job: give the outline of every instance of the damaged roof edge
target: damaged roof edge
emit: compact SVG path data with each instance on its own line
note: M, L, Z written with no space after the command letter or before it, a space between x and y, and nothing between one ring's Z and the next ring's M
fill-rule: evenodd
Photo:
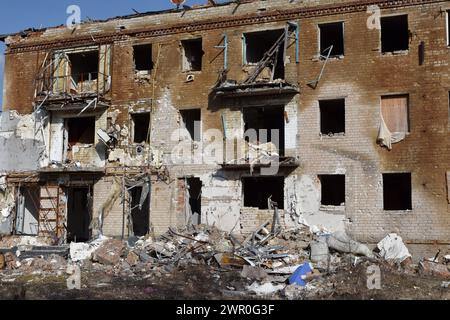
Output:
M139 17L149 16L187 11L203 9L210 7L214 7L225 6L229 5L233 3L239 4L250 3L257 0L231 0L221 3L217 3L214 5L209 4L205 5L197 5L193 7L185 6L181 8L177 9L169 9L154 11L149 11L145 12L113 17L105 19L91 20L85 20L81 22L81 24L100 23L112 21L122 19L131 19ZM29 32L30 33L37 32L43 32L48 29L57 28L64 25L60 25L58 26L52 26L44 28L37 29L33 28L29 28L21 31L7 34L0 34L0 41L4 43L9 36L23 35L27 36Z

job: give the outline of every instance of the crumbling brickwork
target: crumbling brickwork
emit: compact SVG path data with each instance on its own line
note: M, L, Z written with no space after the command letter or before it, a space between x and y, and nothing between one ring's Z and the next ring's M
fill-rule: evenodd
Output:
M242 181L245 177L261 175L261 168L237 162L234 141L245 141L246 109L255 108L282 108L283 118L284 157L291 159L276 174L284 177L282 223L286 227L302 223L319 225L331 230L344 229L359 241L375 243L389 233L399 233L407 243L420 245L449 243L450 217L447 189L448 160L450 155L449 132L449 96L450 84L446 10L450 10L449 2L432 0L368 1L338 1L324 0L293 2L274 0L200 7L192 10L133 16L83 24L74 33L64 27L45 29L7 37L4 110L15 110L20 114L31 114L40 103L50 117L43 136L49 153L55 140L53 126L58 115L67 118L67 111L45 108L53 103L51 97L44 101L35 99L36 81L42 66L55 51L100 45L100 61L111 61L111 65L102 69L108 93L96 92L96 104L102 102L102 108L93 109L92 98L83 97L71 117L83 112L96 116L96 139L90 150L74 157L81 167L74 169L62 161L57 170L75 175L80 171L92 171L94 166L100 175L93 190L92 220L98 220L102 206L111 201L101 232L113 236L122 236L124 217L130 213L123 186L124 177L145 173L151 177L150 200L150 232L161 233L171 226L182 226L186 214L186 194L189 190L181 181L187 177L197 177L202 181L200 222L215 225L227 231L248 233L269 211L245 208ZM279 30L288 34L279 53L284 60L272 68L283 66L283 76L267 81L268 87L244 89L240 87L230 93L230 86L245 83L257 65L245 65L245 34L268 30ZM192 153L204 160L196 164L177 164L172 162L181 141L192 144L183 137L183 119L179 110L201 109L201 140L205 145L211 141L208 135L213 129L225 135L225 161L217 161L217 154L192 148ZM377 144L381 119L381 97L407 94L409 106L409 133L389 150ZM378 5L382 16L408 15L409 50L390 54L382 53L381 30L368 27L368 5ZM383 175L387 173L411 173L412 210L387 211L383 204ZM320 57L319 24L343 22L345 54L326 60ZM345 134L321 134L320 100L345 99ZM325 208L321 203L321 188L319 175L345 174L345 210ZM201 71L183 71L183 49L181 41L202 38ZM133 46L151 43L152 71L136 72ZM149 140L143 144L133 142L135 127L133 113L149 112ZM115 127L117 143L108 149L97 136L98 129L108 130ZM118 181L120 195L113 197L111 193L114 178ZM102 56L105 44L110 46L111 52ZM219 81L225 68L227 82ZM55 166L49 154L46 166ZM258 212L253 220L248 212ZM257 77L264 77L267 67ZM82 109L91 102L89 110ZM126 235L131 233L126 224Z

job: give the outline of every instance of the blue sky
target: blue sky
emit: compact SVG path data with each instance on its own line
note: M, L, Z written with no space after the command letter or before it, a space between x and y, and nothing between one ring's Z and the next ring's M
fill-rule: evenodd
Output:
M68 16L65 11L69 5L79 5L81 9L82 19L86 19L88 17L92 19L103 19L120 15L133 14L132 8L140 12L168 9L174 7L170 0L81 0L77 1L71 0L41 0L37 1L29 0L15 0L3 3L2 9L0 11L0 34L6 34L20 31L32 27L36 28L53 26L65 24ZM0 42L0 107L2 104L3 80L4 54L4 44ZM208 0L187 0L186 5L201 4L206 4Z

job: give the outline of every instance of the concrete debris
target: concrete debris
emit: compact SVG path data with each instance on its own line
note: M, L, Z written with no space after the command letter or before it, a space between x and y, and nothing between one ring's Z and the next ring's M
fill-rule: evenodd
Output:
M123 241L102 236L88 243L71 243L69 250L70 263L76 263L86 272L101 272L109 277L141 277L164 280L178 272L184 273L192 268L208 270L211 278L215 279L225 286L219 289L224 295L232 297L248 297L252 295L267 297L283 297L287 299L304 299L323 292L329 294L337 287L333 277L337 274L352 278L354 270L359 269L365 274L368 266L375 264L390 266L383 261L392 261L399 262L405 275L416 276L418 271L424 275L448 279L450 275L446 265L433 262L423 259L419 266L401 264L405 256L410 257L401 245L401 238L396 235L389 235L379 246L382 253L376 256L364 245L353 240L346 233L322 234L311 234L308 227L304 226L271 234L267 240L262 242L227 233L212 226L199 225L178 229L172 228L164 234L155 238L149 236L129 238ZM21 274L46 275L65 274L69 260L58 254L29 257L25 254L30 246L17 246L6 251L0 250L0 269L10 276ZM98 280L102 283L110 283L112 280ZM42 247L43 252L51 247ZM34 243L28 239L23 243ZM19 240L11 241L17 245ZM228 277L233 274L235 279Z
M73 262L77 262L85 260L88 260L92 258L94 251L95 251L106 241L110 239L101 235L100 237L94 240L89 243L73 243L73 241L70 245L70 257L72 261Z
M241 274L242 277L247 278L252 280L256 280L261 281L267 278L268 275L264 268L258 267L253 267L248 265L244 265Z
M108 239L101 244L100 247L93 252L93 258L92 256L93 261L98 262L102 264L109 265L117 265L121 261L121 257L124 255L125 249L125 243L119 240L112 239Z
M311 257L311 261L317 263L326 263L328 262L329 254L329 250L327 242L325 237L321 237L317 240L315 240L311 242L310 247Z
M70 257L73 262L77 262L85 260L91 259L94 248L89 245L90 244L84 243L71 243L70 246Z
M403 263L407 259L412 257L408 249L403 242L402 238L396 234L390 234L384 238L381 242L379 242L377 246L380 251L380 256L388 262L393 263Z
M330 248L339 252L350 253L357 255L360 255L369 257L373 257L373 253L371 251L367 246L352 240L345 232L339 231L334 233L327 238L327 243Z
M274 285L271 283L257 284L259 283L255 282L253 284L247 287L248 290L257 294L257 295L264 296L270 295L275 293L284 289L285 285Z
M0 190L1 192L5 192L7 188L6 177L7 176L1 175L0 176Z

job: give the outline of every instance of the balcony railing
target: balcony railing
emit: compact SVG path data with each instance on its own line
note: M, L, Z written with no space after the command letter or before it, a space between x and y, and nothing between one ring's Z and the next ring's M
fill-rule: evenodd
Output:
M59 98L79 96L103 96L110 90L111 84L110 76L97 72L92 72L90 73L84 73L61 76L55 76L45 77L37 79L37 85L36 96L38 99L44 97Z

